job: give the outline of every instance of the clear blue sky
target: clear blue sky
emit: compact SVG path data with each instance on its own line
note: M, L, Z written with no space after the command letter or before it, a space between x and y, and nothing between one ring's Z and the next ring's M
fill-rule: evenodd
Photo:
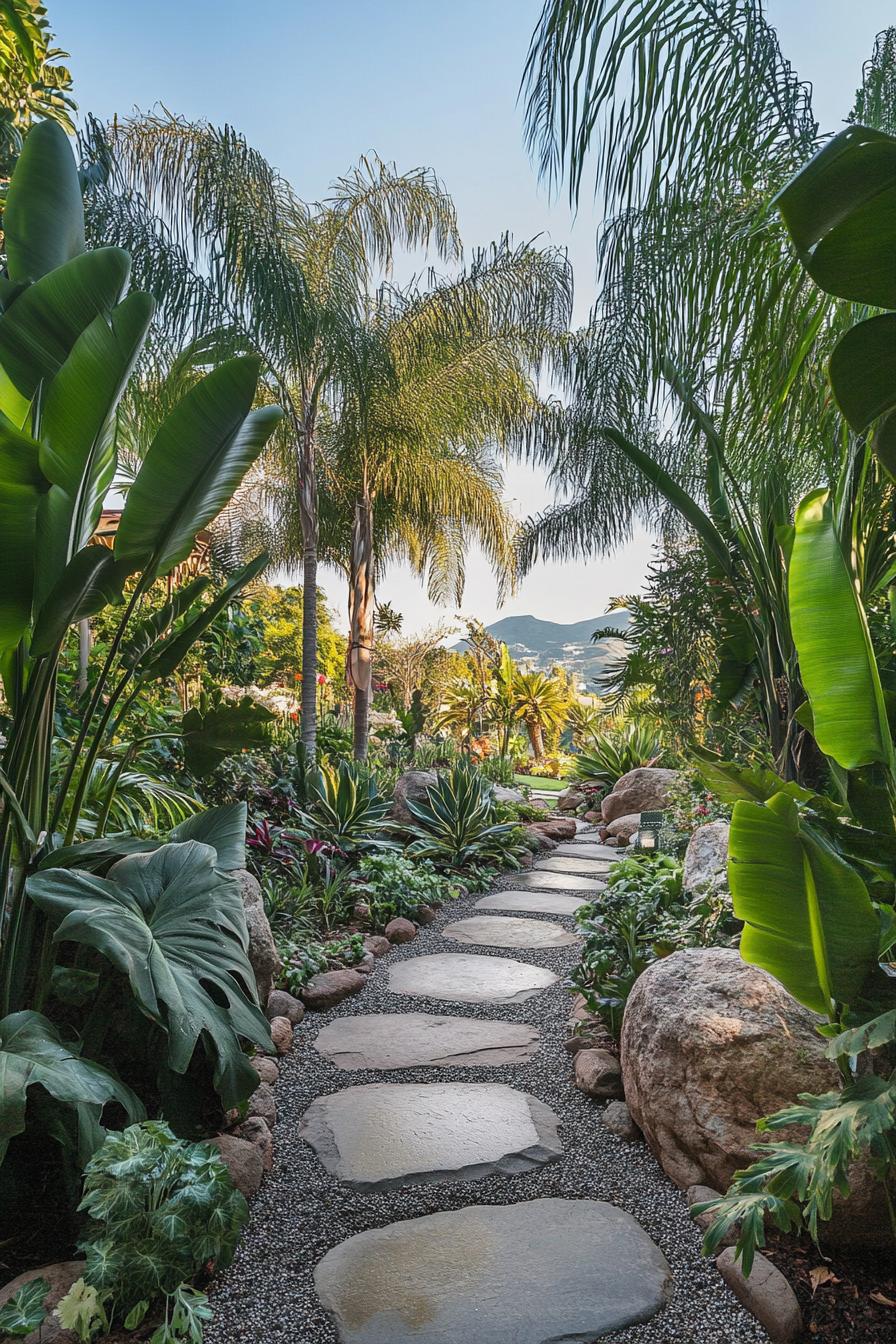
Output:
M235 125L310 200L325 194L328 182L370 149L406 168L429 164L443 177L455 200L466 246L484 245L509 230L519 240L541 235L569 248L576 275L576 316L583 317L592 303L595 214L582 210L574 224L563 201L552 204L538 183L524 150L521 113L516 101L525 55L542 0L221 0L48 0L59 43L69 52L80 107L103 117L160 102L186 116ZM770 0L769 13L798 72L815 85L815 107L823 127L835 127L847 111L876 32L894 20L893 0ZM608 561L573 566L543 565L499 613L488 567L472 557L464 610L483 619L523 612L565 622L601 613L609 596L637 589L649 554L648 539L641 537ZM405 614L408 629L448 614L435 611L412 576L396 571L388 576L380 593ZM548 503L544 480L535 473L514 465L508 471L508 495L521 515ZM340 580L334 574L323 579L332 606L345 607Z

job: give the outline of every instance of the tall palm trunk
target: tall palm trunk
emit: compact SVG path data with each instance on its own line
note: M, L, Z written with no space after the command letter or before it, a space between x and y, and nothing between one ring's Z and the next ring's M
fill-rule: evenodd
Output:
M366 760L368 747L370 699L374 637L373 615L374 611L373 532L372 503L366 484L355 504L352 538L349 602L350 634L347 658L347 679L353 690L354 702L353 725L353 745L355 760Z
M533 752L535 759L540 762L544 756L544 742L542 726L539 720L535 718L530 718L526 720L526 726L528 731Z
M317 672L318 652L317 619L318 519L316 472L315 433L313 421L306 421L301 433L298 491L303 547L302 647L301 740L312 758L316 752L317 722Z

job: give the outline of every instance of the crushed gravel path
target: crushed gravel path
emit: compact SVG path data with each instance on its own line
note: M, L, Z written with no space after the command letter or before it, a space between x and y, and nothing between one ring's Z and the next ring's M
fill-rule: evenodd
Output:
M673 1186L643 1143L629 1145L604 1128L599 1117L603 1106L579 1092L572 1084L570 1058L564 1049L570 992L562 984L577 959L576 946L534 951L470 948L480 955L508 956L553 970L562 980L537 996L519 1004L456 1004L390 994L387 967L397 960L458 949L440 936L445 924L480 913L473 894L444 907L436 921L380 962L364 992L326 1013L309 1014L297 1029L294 1051L282 1061L276 1096L275 1165L252 1204L252 1216L233 1263L211 1292L215 1318L206 1331L206 1344L338 1344L334 1324L317 1301L312 1278L314 1267L329 1249L356 1233L401 1220L475 1204L506 1204L546 1197L606 1199L633 1215L663 1251L673 1271L674 1287L667 1307L650 1321L601 1338L615 1344L767 1344L767 1335L731 1294L713 1266L700 1255L700 1238L688 1215L684 1195ZM300 1118L314 1098L352 1085L377 1082L433 1082L501 1081L538 1097L560 1116L564 1158L524 1174L364 1193L345 1188L325 1171L309 1146L298 1137ZM344 1014L423 1012L530 1023L541 1031L541 1047L530 1063L481 1068L405 1069L397 1072L341 1071L316 1053L311 1043L320 1028ZM573 920L544 916L571 929ZM509 875L498 886L514 888Z

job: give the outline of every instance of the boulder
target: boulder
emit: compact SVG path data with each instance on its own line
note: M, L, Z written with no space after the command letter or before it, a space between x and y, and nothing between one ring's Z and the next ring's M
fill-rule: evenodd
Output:
M368 935L364 937L364 949L376 958L383 956L391 950L392 945L387 937L380 935Z
M293 1027L288 1018L282 1016L271 1019L270 1026L272 1040L278 1055L286 1055L292 1047L294 1036Z
M602 820L602 812L589 808L583 815L583 820L593 824L599 824Z
M275 1017L286 1017L294 1026L301 1022L304 1015L304 1005L296 998L284 990L274 990L268 997L266 1008L266 1014L269 1020Z
M727 868L729 833L730 828L728 822L717 820L698 827L691 835L684 858L683 883L685 890L689 892L708 888L718 890L727 886Z
M557 795L557 809L563 813L574 813L587 804L587 795L576 785L571 785Z
M686 1198L690 1210L696 1205L720 1198L721 1192L708 1186L698 1184L687 1187ZM691 1214L693 1220L704 1234L715 1221L715 1215L711 1212L707 1211L696 1214ZM737 1241L737 1231L733 1229L726 1233L721 1243L723 1247L733 1246Z
M620 1061L606 1049L596 1048L587 1048L577 1051L574 1057L574 1074L576 1087L587 1095L600 1099L617 1098L622 1097L622 1083Z
M302 999L306 1007L314 1011L324 1011L335 1006L344 999L361 991L366 983L366 977L351 968L325 972L314 976L304 987L301 992Z
M353 913L354 919L363 925L369 923L371 916L371 910L368 903L360 901L353 906Z
M745 1276L732 1248L726 1248L716 1260L716 1266L731 1290L741 1303L762 1325L773 1344L788 1344L802 1335L802 1315L795 1293L783 1274L762 1254L756 1253L749 1277Z
M571 817L564 817L554 816L545 820L531 823L530 829L539 833L556 842L574 839L577 831L575 819Z
M270 1084L263 1082L249 1098L247 1105L249 1118L261 1119L271 1131L276 1121L277 1110L273 1090Z
M237 1131L238 1136L253 1144L259 1152L264 1170L271 1171L273 1164L273 1139L271 1130L263 1118L255 1116L249 1116L239 1127Z
M613 820L607 827L606 844L626 847L631 841L640 826L640 813L622 815Z
M415 939L417 932L416 926L408 919L401 917L396 917L389 921L384 930L385 936L391 944L402 944Z
M632 1115L667 1174L682 1188L701 1183L724 1192L734 1171L755 1160L756 1120L795 1101L800 1092L823 1093L836 1085L836 1068L824 1055L825 1043L816 1031L817 1017L799 1004L768 974L743 962L735 949L711 948L682 950L651 965L636 982L626 1005L621 1036L621 1056L625 1095ZM853 1199L841 1206L848 1211Z
M604 821L609 823L620 817L649 810L663 810L668 802L668 790L679 774L675 770L652 767L640 767L628 772L619 779L613 789L602 801L601 810Z
M19 1344L76 1344L77 1337L73 1332L62 1328L52 1313L58 1303L81 1276L85 1268L85 1260L75 1260L46 1265L22 1273L0 1288L0 1306L4 1306L20 1289L33 1280L43 1278L49 1286L43 1304L48 1314L43 1326L19 1338Z
M264 1165L261 1153L255 1143L247 1139L230 1134L221 1134L208 1141L219 1150L222 1159L226 1165L234 1185L248 1200L257 1192L263 1179Z
M437 918L437 912L432 906L426 905L422 905L418 907L416 914L416 921L419 926L428 926Z
M499 803L522 804L526 802L525 795L518 789L501 785L496 783L493 788L493 797L495 801Z
M270 925L264 910L260 885L253 875L246 870L234 870L231 875L238 883L244 907L249 938L248 957L254 971L259 1004L266 1004L282 964L275 945Z
M256 1071L261 1081L273 1085L279 1080L279 1067L275 1060L267 1056L255 1056L249 1061Z
M407 801L418 803L426 802L427 791L436 786L438 779L437 772L429 770L417 770L411 769L402 773L396 782L393 793L393 801L389 816L401 825L409 825L413 823L413 818L406 805Z
M631 1116L628 1106L623 1100L614 1100L609 1102L602 1114L601 1118L604 1125L608 1130L627 1142L638 1142L642 1137L641 1133Z
M549 852L555 848L558 841L549 837L544 830L544 823L530 823L524 828L531 842L533 842L539 852Z
M356 970L361 974L367 976L375 969L376 959L371 952L365 952L362 958L353 965L352 969Z

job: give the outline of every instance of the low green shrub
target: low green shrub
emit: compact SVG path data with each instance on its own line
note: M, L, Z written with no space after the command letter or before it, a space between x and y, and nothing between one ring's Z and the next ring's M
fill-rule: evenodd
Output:
M234 1188L226 1167L213 1146L178 1140L164 1122L148 1121L109 1135L85 1167L84 1192L79 1208L91 1219L86 1237L78 1244L86 1256L84 1273L56 1308L60 1323L75 1332L79 1340L88 1341L118 1322L134 1330L161 1298L166 1320L152 1336L153 1344L202 1341L202 1323L211 1316L205 1294L190 1286L199 1275L207 1275L228 1265L249 1212L244 1197Z
M278 979L278 986L297 995L313 976L330 970L355 966L363 959L365 952L362 934L342 934L324 942L291 938L277 939L277 947L283 964Z
M433 906L458 897L458 887L436 872L432 864L426 860L414 861L396 854L373 855L362 860L358 870L360 881L356 888L370 911L370 924L375 931L381 931L390 920L397 917L416 919L421 906Z
M612 730L595 735L573 761L570 775L572 779L613 787L623 775L635 768L656 765L663 757L663 746L654 729L645 724L635 722L620 730Z
M584 940L581 959L571 976L572 983L613 1034L618 1036L627 999L638 977L654 961L684 947L726 945L736 942L738 925L733 916L728 892L707 890L689 895L683 892L681 863L676 859L661 853L642 854L618 861L611 867L607 885L598 902L581 907L575 918Z

